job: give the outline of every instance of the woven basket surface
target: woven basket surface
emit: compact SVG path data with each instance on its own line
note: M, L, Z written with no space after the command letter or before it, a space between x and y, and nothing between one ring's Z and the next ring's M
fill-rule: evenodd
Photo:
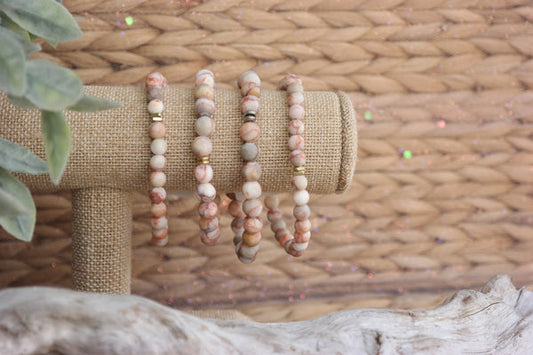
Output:
M314 235L306 255L297 260L283 255L270 232L265 232L260 254L253 265L242 265L235 258L230 236L214 249L202 246L197 235L196 201L170 195L170 242L166 248L150 247L149 198L139 193L133 198L133 292L181 308L236 307L255 319L266 321L304 319L348 307L394 307L417 308L436 305L454 289L479 286L497 273L510 273L518 287L533 284L533 93L529 90L533 84L533 8L530 1L342 0L169 1L165 0L64 0L65 5L79 18L85 37L39 54L76 70L87 84L140 84L148 73L160 69L173 83L191 84L196 70L206 67L215 72L220 87L234 88L238 74L253 67L260 75L266 88L272 88L287 71L301 75L307 90L348 90L358 115L359 143L357 170L351 190L343 195L313 196L311 206ZM0 287L27 285L71 286L71 214L70 193L35 195L38 213L35 237L31 243L19 242L0 234ZM291 208L290 196L282 196L282 207L289 216ZM228 216L221 219L224 235L231 235ZM223 216L228 202L222 201Z

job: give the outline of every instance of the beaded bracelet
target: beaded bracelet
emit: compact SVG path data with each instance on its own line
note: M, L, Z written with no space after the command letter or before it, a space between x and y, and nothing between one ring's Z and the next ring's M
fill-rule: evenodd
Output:
M196 80L195 97L196 101L195 106L198 117L195 124L196 132L198 136L194 139L191 146L193 152L198 159L198 164L194 171L195 178L198 183L197 190L197 196L200 201L198 208L198 212L200 216L199 224L200 228L200 236L203 244L210 246L216 245L220 239L221 234L217 215L218 211L217 204L213 201L216 197L216 189L210 182L213 177L213 171L209 157L212 151L212 143L210 138L214 131L214 123L213 116L215 109L214 96L215 76L210 70L202 69L196 75Z
M155 72L148 75L146 81L147 96L149 101L148 105L148 109L153 121L149 127L149 134L152 139L151 148L153 155L150 162L150 166L152 170L149 180L152 186L150 193L151 202L152 226L152 238L151 242L155 245L160 246L166 245L168 241L168 230L167 207L165 203L166 196L166 192L163 187L166 182L166 176L163 170L165 169L167 161L164 155L167 149L167 143L164 138L166 130L161 114L164 109L162 98L163 89L167 86L167 80L161 73Z
M259 148L256 143L260 136L260 126L255 122L260 109L260 79L254 71L247 71L240 76L238 83L243 98L240 105L244 120L239 132L243 144L240 151L244 164L242 172L245 181L242 187L242 194L231 194L227 195L234 200L230 203L229 212L234 217L232 228L235 233L234 242L239 260L244 263L250 263L254 261L258 251L261 238L261 231L263 224L260 217L263 207L260 198L262 194L261 186L258 181L261 175L261 168L257 160L259 153Z
M267 217L271 224L271 229L275 234L276 239L285 250L291 255L296 257L301 256L307 247L311 234L310 209L307 204L309 201L309 194L306 190L308 181L304 175L306 159L305 155L303 151L304 145L304 139L302 135L304 131L304 126L303 119L305 115L303 89L302 83L300 78L293 74L289 74L282 79L280 83L280 88L288 91L289 116L291 120L288 126L289 135L288 146L290 150L289 158L294 168L293 176L291 183L295 191L293 197L296 206L294 207L293 212L295 219L295 235L291 235L282 218L282 213L279 207L279 201L277 196L268 196L265 200L265 205L268 211Z

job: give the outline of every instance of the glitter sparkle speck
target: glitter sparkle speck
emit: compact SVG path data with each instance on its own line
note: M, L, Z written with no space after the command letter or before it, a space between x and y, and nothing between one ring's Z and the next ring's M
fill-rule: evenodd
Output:
M440 128L444 128L446 126L446 122L443 120L441 120L437 122L437 126Z
M125 21L128 26L131 26L132 25L134 21L133 17L129 16L125 18Z
M367 110L364 114L365 121L366 119L367 121L372 119L372 115L371 111L369 111Z
M412 155L411 151L407 150L406 149L403 153L403 157L407 159L413 158L412 157Z

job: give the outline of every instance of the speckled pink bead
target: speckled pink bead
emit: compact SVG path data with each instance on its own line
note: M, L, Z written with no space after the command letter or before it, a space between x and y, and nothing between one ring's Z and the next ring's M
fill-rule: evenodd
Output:
M295 242L300 243L307 243L310 239L311 235L310 231L308 231L303 233L297 232L294 235Z
M149 177L149 180L152 186L157 187L161 187L165 185L166 181L166 176L163 172L159 171L154 171L156 172L152 172Z
M296 92L303 92L303 86L301 82L293 82L289 84L286 89L289 94Z
M161 122L153 122L149 127L149 134L152 139L164 138L166 131L165 125Z
M199 116L212 116L215 111L215 105L213 100L203 97L199 99L197 99L195 104L196 112L197 112Z
M232 217L236 218L239 217L244 217L245 215L245 213L242 208L243 202L238 200L232 200L229 205L228 207L228 211Z
M303 220L299 220L295 222L295 228L296 232L303 233L307 232L311 230L311 222L307 219Z
M295 190L304 190L307 188L308 182L307 178L303 175L294 175L291 180L291 184Z
M303 137L300 135L293 135L289 137L288 144L289 150L293 151L296 150L303 150L305 145L305 141Z
M302 135L304 131L304 124L302 121L298 120L292 120L289 122L288 129L290 135Z
M161 155L166 153L167 149L167 143L165 139L161 138L156 138L158 139L153 139L150 147L153 154L157 155Z
M265 198L264 202L266 207L270 209L277 209L279 206L279 199L277 195L267 195Z
M260 101L258 97L250 95L246 95L248 96L243 97L240 104L241 112L244 114L248 112L255 112L255 113L259 112L260 108Z
M310 209L308 205L302 205L300 206L296 206L293 210L293 214L296 219L300 221L307 220L309 219L311 213Z
M221 236L220 229L217 228L217 229L207 232L203 230L200 230L200 237L203 244L208 246L212 246L216 245L219 241Z
M198 212L201 218L202 217L211 218L216 216L218 212L218 208L216 203L212 201L207 201L209 202L201 202L198 207Z
M293 92L295 93L291 93L288 97L288 104L292 106L293 105L302 105L304 102L304 97L302 92Z
M271 223L271 229L275 234L277 230L282 229L286 229L286 223L283 219L279 219L279 220L272 222Z
M152 203L156 204L160 203L166 199L166 192L164 188L160 187L155 187L151 189L150 194L150 198Z
M245 142L254 142L258 140L260 136L261 131L259 126L257 123L253 122L244 122L246 123L242 124L239 131L241 139Z
M244 222L245 218L243 217L237 217L232 220L231 227L233 232L237 233L240 231L244 230Z
M166 204L163 202L156 204L152 204L151 209L152 218L153 217L158 218L166 215L167 209Z
M306 157L302 150L295 150L293 151L291 151L290 154L289 158L291 163L296 167L304 166L306 163Z
M152 238L158 240L167 239L168 233L168 228L164 228L160 229L153 229L152 232ZM162 245L164 245L167 243L165 242L166 243Z
M214 97L214 87L208 84L199 84L195 89L195 99L198 99L204 97L212 100Z
M293 74L288 74L280 81L279 88L284 90L291 84L295 82L301 84L302 82L301 80L297 75Z
M192 150L195 155L200 158L202 157L206 157L210 155L212 151L212 144L210 139L201 135L193 140L192 145L191 143Z
M240 150L242 159L247 162L256 160L259 154L259 148L256 143L249 142L242 145Z
M194 171L194 176L198 183L208 183L212 180L213 176L213 170L210 164L201 164L197 165Z
M236 250L238 255L241 262L245 263L249 263L253 262L257 254L259 249L259 245L257 245L253 247L248 246L242 243L241 244L237 246Z
M305 116L305 109L300 105L291 105L289 109L289 115L290 119L295 120L303 120Z
M263 208L262 202L258 199L248 199L250 200L245 200L242 207L244 213L249 217L256 217L260 216Z
M282 219L283 217L281 210L280 210L277 208L271 208L267 213L267 219L272 223Z
M162 74L158 72L155 72L148 75L145 84L147 89L154 88L164 88L168 85L166 79Z
M210 137L214 131L215 127L215 123L214 120L207 116L201 116L196 120L195 125L195 129L198 136L203 136Z
M162 113L164 109L164 105L161 100L157 99L153 99L155 100L151 100L148 105L148 112L151 114L158 114Z
M199 226L201 230L208 232L214 231L214 230L218 229L219 225L219 221L217 217L201 217L199 221Z
M167 159L162 155L153 155L150 162L150 165L153 171L161 171L165 168L167 163Z
M248 181L243 184L242 191L246 199L257 199L261 196L262 192L261 185L256 181Z
M263 226L263 224L260 218L256 217L246 217L244 221L244 225L243 225L246 232L251 233L257 233L261 231Z
M238 84L239 88L241 88L246 87L249 83L253 83L256 86L260 87L261 83L261 81L259 77L256 72L255 72L251 70L243 73L241 75L238 80Z
M161 229L168 228L168 220L166 216L162 216L164 217L158 217L152 218L151 222L152 228L157 229Z
M197 193L198 197L201 201L206 202L212 201L215 199L216 195L216 190L212 184L208 183L202 183L197 186Z
M298 190L300 191L296 191L293 196L293 199L296 205L300 206L305 205L309 202L309 193L305 190Z
M252 233L245 230L242 236L242 240L244 245L251 247L258 246L262 238L262 236L260 232Z
M257 181L260 179L261 175L262 172L261 167L258 162L254 161L249 161L244 164L242 170L242 174L246 181Z
M214 87L215 83L215 76L211 71L206 69L201 69L203 70L198 71L195 78L195 84L198 86L202 84L206 84L212 87Z
M308 243L299 243L293 242L291 246L294 250L298 252L302 252L305 251L308 246Z

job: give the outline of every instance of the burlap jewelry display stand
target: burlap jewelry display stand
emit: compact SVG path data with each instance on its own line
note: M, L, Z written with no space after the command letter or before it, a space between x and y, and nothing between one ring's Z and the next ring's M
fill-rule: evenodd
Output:
M131 191L149 191L150 138L146 132L151 121L145 109L146 98L143 89L136 87L86 87L86 93L124 103L121 109L92 113L67 112L66 116L71 129L72 139L72 151L66 171L60 184L54 187L47 175L17 175L34 192L72 191L73 219L73 270L74 288L81 290L111 293L129 293L131 276ZM349 97L342 93L310 92L305 94L306 106L305 134L307 163L306 168L311 193L339 193L348 189L355 168L357 139L355 114ZM167 191L194 192L195 184L192 174L196 162L189 145L194 138L194 95L191 89L172 87L165 92L166 110L163 115L167 129ZM288 157L287 138L288 109L286 93L275 91L262 91L262 111L257 120L262 128L259 159L263 172L261 183L265 192L289 191L292 171ZM242 185L239 128L242 119L239 108L240 92L221 89L214 95L217 106L215 117L217 128L213 138L214 146L211 160L215 173L213 184L221 191L238 191ZM11 105L5 96L0 96L2 115L17 124L0 124L0 136L27 147L44 158L44 148L40 134L38 110L23 110Z

